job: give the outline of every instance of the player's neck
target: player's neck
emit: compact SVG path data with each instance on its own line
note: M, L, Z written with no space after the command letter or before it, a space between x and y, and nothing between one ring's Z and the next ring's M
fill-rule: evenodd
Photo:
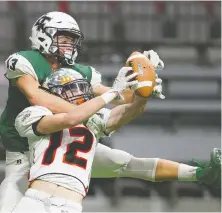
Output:
M52 71L54 71L60 68L61 68L61 64L59 63L58 63L57 59L56 59L53 57L46 57L46 58L52 69Z
M54 64L51 64L52 71L54 71L60 68L61 68L61 64L57 63L52 63Z

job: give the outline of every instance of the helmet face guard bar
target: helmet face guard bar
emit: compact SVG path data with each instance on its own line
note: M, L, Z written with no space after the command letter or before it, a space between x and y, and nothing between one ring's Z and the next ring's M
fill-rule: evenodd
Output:
M58 29L56 29L56 31L54 35L54 38L56 35L57 39L57 42L54 44L59 44L58 40L58 36L62 35L65 36L69 36L73 38L74 40L73 44L73 48L79 50L77 51L81 51L82 49L82 42L84 38L84 36L82 32L78 30L74 29L62 28ZM47 28L46 29L47 31Z
M61 64L66 65L73 65L76 58L79 52L81 52L83 48L82 47L82 42L84 38L84 36L82 32L78 30L74 29L64 28L58 28L60 29L50 27L46 27L45 29L44 27L44 32L51 38L52 42L51 46L49 48L49 53L54 56L56 56ZM59 35L68 36L74 39L73 40L72 44L65 44L59 43ZM62 55L61 54L59 50L60 47L70 47L72 48L72 52Z
M71 103L77 104L78 105L83 103L93 98L94 98L94 93L93 95L91 84L85 79L78 79L71 82L66 83L62 85L50 85L49 83L49 89L45 89L50 91L50 93L54 94Z

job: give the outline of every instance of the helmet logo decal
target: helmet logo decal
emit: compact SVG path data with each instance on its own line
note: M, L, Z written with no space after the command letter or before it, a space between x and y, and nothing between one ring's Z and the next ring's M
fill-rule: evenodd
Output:
M44 27L46 23L47 22L51 20L51 17L45 15L43 16L36 22L34 26L37 26L37 30L41 30L45 28Z
M73 79L69 76L62 76L61 80L61 84L64 84L72 81Z

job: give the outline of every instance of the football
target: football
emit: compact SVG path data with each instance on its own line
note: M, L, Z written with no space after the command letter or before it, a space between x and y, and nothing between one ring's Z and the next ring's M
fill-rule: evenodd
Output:
M148 97L150 96L155 85L155 79L156 73L154 67L146 56L141 53L137 51L134 51L129 57L126 62L126 66L131 66L133 70L133 72L138 72L138 77L137 75L136 80L138 80L138 86L135 92L138 95L142 97Z

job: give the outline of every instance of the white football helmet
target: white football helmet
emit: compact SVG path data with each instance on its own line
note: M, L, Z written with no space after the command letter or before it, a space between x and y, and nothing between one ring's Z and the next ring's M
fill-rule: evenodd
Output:
M29 39L31 40L32 44L32 49L38 49L42 54L52 55L57 57L60 63L64 64L73 65L75 61L79 51L81 50L81 43L84 37L82 32L81 32L77 23L74 18L67 14L62 12L50 12L45 14L38 19L35 23L32 28L32 33ZM58 39L57 41L55 37L59 35L67 35L73 38L72 52L70 50L61 55L59 52L59 47L62 47L62 44L58 44Z

